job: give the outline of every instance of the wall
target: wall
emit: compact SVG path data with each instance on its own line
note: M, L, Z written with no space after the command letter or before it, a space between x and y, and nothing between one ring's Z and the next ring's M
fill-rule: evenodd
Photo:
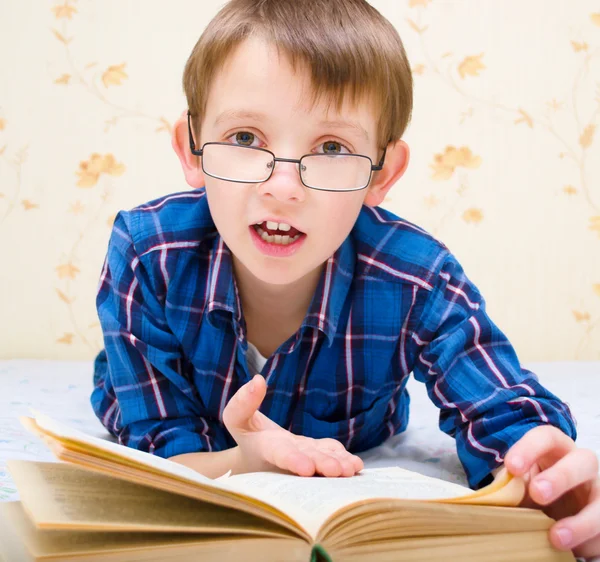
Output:
M385 207L431 231L452 249L487 299L490 315L512 340L522 360L600 359L600 61L600 6L596 1L542 0L375 0L371 3L393 22L403 38L415 76L415 114L405 138L411 149L411 166L386 199ZM180 84L183 66L202 29L223 3L210 0L181 0L169 3L156 0L67 0L64 4L33 0L0 0L0 354L0 358L90 359L103 344L94 306L95 292L113 218L119 209L125 209L166 193L188 189L170 144L170 126L186 106Z

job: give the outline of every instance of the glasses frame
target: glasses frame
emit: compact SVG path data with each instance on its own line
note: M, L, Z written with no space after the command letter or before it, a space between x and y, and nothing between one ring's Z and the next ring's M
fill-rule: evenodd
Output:
M191 126L191 114L189 109L187 113L189 141L191 153L196 156L202 156L204 150L207 145L217 145L236 146L247 149L261 151L270 154L273 160L269 176L265 180L256 181L234 180L213 175L205 170L204 163L202 159L202 169L204 173L214 178L235 183L254 184L263 183L267 181L271 178L277 162L285 162L298 164L298 170L301 182L305 187L319 191L336 192L348 192L359 191L365 189L369 186L374 171L381 171L383 167L386 154L387 146L384 150L381 159L377 165L374 165L372 160L369 156L358 154L351 154L351 156L355 156L367 159L371 163L369 177L365 186L356 188L346 189L331 189L315 187L306 184L302 178L301 167L303 167L302 160L308 157L314 157L316 154L305 154L299 159L277 158L274 153L267 149L256 147L248 147L225 142L207 142L199 149L197 149L193 138Z

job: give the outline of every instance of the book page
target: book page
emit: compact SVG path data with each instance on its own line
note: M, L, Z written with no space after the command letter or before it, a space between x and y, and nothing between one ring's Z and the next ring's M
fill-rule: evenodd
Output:
M325 520L339 509L357 501L376 498L395 499L430 500L460 497L475 493L468 488L452 483L429 477L397 467L364 469L358 475L348 478L333 478L317 477L305 478L286 474L266 473L255 473L231 476L227 481L230 488L242 491L251 490L260 496L269 497L271 502L282 511L288 513L314 537Z
M22 505L36 526L55 529L64 528L84 530L219 533L233 533L269 536L291 536L277 525L243 512L154 489L141 485L119 480L62 463L49 463L9 460L8 467L20 493Z
M247 562L264 562L266 552L275 554L276 559L297 562L308 560L311 546L297 539L281 538L266 538L230 535L210 534L202 535L170 533L91 532L81 531L39 530L34 527L19 502L0 502L0 561L3 557L8 562L27 562L37 560L65 561L70 560L94 560L106 562L142 561L163 562L168 559L180 562L222 562L228 560L243 560Z
M101 464L105 467L102 472L108 472L116 478L124 478L123 471L148 473L148 480L155 474L163 475L163 480L184 480L198 498L204 500L208 491L220 491L238 502L243 501L252 507L253 512L262 507L251 500L257 500L294 520L299 529L315 537L320 524L339 508L361 500L379 498L453 501L448 498L464 497L464 503L487 503L485 499L489 490L493 489L498 497L503 496L503 488L505 481L512 485L515 480L497 480L488 487L474 493L465 487L398 468L389 468L365 470L351 478L305 478L287 474L265 473L238 475L212 480L182 465L137 450L85 435L36 412L36 421L24 417L23 424L35 433L43 435L51 443L58 443L68 450L76 451L69 457L78 458L77 464L93 469ZM159 485L155 483L155 487L165 488L165 482ZM506 501L504 496L504 505L517 505ZM515 493L511 493L510 501L514 500ZM267 512L270 517L277 515ZM64 453L59 458L68 457ZM50 448L57 454L56 448Z
M188 467L148 453L95 437L86 434L59 422L39 412L32 410L35 418L35 422L43 431L48 432L53 436L82 444L87 444L112 454L131 461L136 464L156 469L163 473L174 475L192 482L204 484L213 487L220 488L219 479L213 480ZM27 418L23 418L22 422L28 429L33 430L31 426L27 424Z

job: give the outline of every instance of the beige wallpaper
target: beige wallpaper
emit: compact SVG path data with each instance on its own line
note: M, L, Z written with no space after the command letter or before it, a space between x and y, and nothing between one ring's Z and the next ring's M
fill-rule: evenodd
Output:
M450 246L487 299L490 314L513 341L522 360L600 359L600 56L600 3L595 0L373 0L372 4L393 22L402 36L415 74L415 114L405 138L412 150L410 167L386 200L386 207L430 230ZM61 4L43 0L0 0L0 358L90 359L103 344L93 301L112 221L116 212L169 192L188 189L169 141L170 125L186 106L180 84L184 63L202 29L223 2L210 0L67 0Z

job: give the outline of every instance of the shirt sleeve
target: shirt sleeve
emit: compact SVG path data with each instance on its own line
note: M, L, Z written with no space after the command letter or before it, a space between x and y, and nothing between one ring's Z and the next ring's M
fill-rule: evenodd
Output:
M416 379L426 384L429 397L440 410L439 428L456 439L457 451L471 487L476 488L483 484L492 470L502 464L506 453L513 444L534 427L543 424L554 425L572 438L576 438L575 423L568 406L541 385L536 375L520 366L515 350L506 337L487 315L484 300L477 288L467 279L461 266L450 253L443 263L435 285L425 303L416 336L422 346L413 370Z
M102 423L122 444L166 458L183 453L221 450L231 446L231 438L220 421L203 417L203 406L191 376L182 365L186 365L177 339L169 328L164 312L164 297L158 294L152 284L151 265L145 266L144 256L138 256L130 231L131 214L122 211L116 217L101 275L96 302L105 348L95 359L94 388L91 398L93 409Z

